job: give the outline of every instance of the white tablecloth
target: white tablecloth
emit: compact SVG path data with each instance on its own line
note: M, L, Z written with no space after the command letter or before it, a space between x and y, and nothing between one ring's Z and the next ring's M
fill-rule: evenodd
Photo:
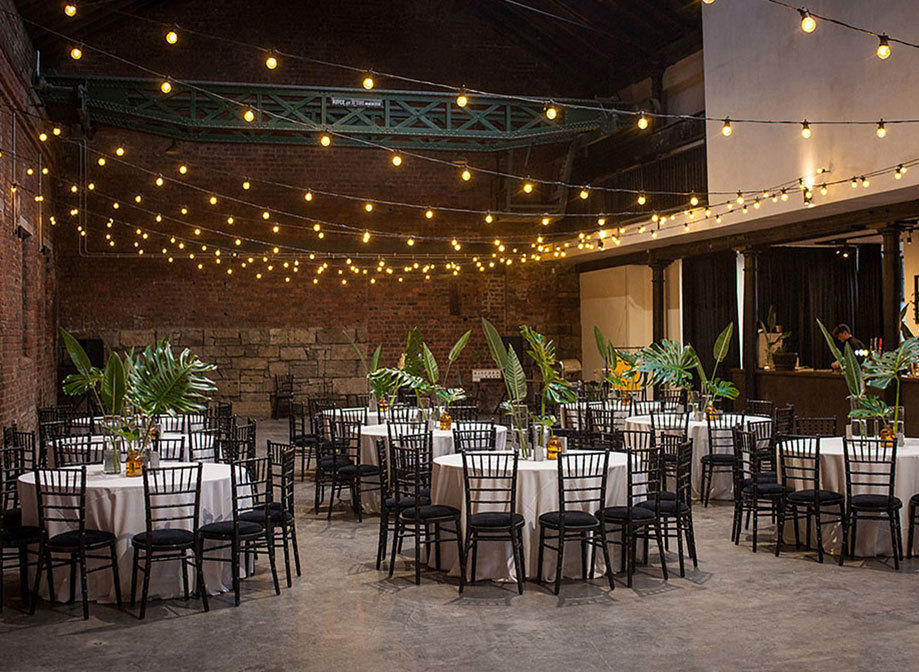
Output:
M363 426L361 433L361 460L363 464L379 465L378 456L376 450L376 440L380 438L387 438L387 452L389 448L387 425L383 424ZM454 439L452 430L444 430L436 429L432 432L433 454L435 458L454 453ZM365 510L377 513L380 509L380 503L376 493L369 493L362 498ZM507 435L507 427L500 425L495 425L496 435L496 450L505 450Z
M894 488L894 494L902 500L901 522L905 554L908 535L908 504L911 497L919 492L919 438L906 438L904 446L898 447ZM821 438L820 447L821 488L845 495L846 489L843 441L841 437ZM856 556L869 557L891 554L892 548L888 523L884 521L859 520L857 532ZM838 554L842 538L840 525L828 525L823 527L824 547L827 552ZM786 522L785 541L794 543L794 524ZM806 539L803 519L799 524L802 542ZM839 507L830 507L831 516L837 511ZM880 490L871 488L870 493L878 494ZM812 545L817 543L812 533ZM857 488L854 494L861 494Z
M146 530L143 482L143 478L104 474L101 465L87 466L86 528L113 532L118 538L117 552L118 556L122 598L129 599L133 555L132 536ZM205 524L232 518L232 492L229 466L222 464L203 464L200 506L200 523ZM150 598L171 598L183 595L181 569L181 562L153 563L150 585ZM18 485L25 525L38 525L38 515L34 471L20 476ZM101 602L116 602L111 571L102 570L88 575L89 599ZM229 590L232 577L229 563L204 562L205 581L210 594ZM63 567L55 572L55 592L58 599L69 595L69 571ZM189 567L190 588L194 586L195 576L194 568ZM66 527L50 528L51 534L66 531ZM47 585L43 579L41 588L47 598ZM141 588L142 574L138 575L138 592ZM77 593L79 599L80 587L78 582ZM177 466L184 463L168 463Z
M688 425L688 436L693 442L692 482L694 495L700 496L700 489L702 468L701 461L702 456L708 454L709 448L708 426L706 420L699 421L690 419ZM727 471L720 472L716 471L714 475L711 494L711 499L731 500L733 496L733 487L732 474ZM651 430L651 416L636 416L626 419L626 430ZM754 416L742 416L738 414L727 414L727 421L743 422L747 426L752 423L769 421L769 418ZM720 446L716 448L716 452L730 454L733 449L729 441L726 446Z
M538 565L539 535L538 516L559 509L557 460L533 461L521 459L518 464L518 477L516 511L524 516L523 547L528 578L535 578ZM432 480L432 500L434 504L453 506L461 511L465 527L465 494L463 476L462 455L455 454L438 457L434 461ZM511 542L479 541L476 578L503 581L516 581ZM626 454L610 452L606 502L608 506L625 505L628 475ZM579 543L570 543L566 547L563 575L567 577L581 577L581 555ZM459 563L455 543L447 542L441 545L442 570L448 568L451 574L459 576ZM543 580L554 581L557 554L551 549L544 551ZM610 553L613 560L613 572L618 571L616 545L610 545ZM600 568L603 555L597 550L598 571L602 574L605 570ZM471 579L471 565L467 569Z

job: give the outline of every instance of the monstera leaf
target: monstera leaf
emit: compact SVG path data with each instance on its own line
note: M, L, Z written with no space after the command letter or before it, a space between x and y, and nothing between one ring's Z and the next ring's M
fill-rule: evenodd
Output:
M676 341L664 339L641 350L636 368L640 372L648 376L652 384L669 386L682 389L690 389L693 381L692 370L698 366L698 358L697 354L691 345L684 345Z
M203 374L216 369L214 365L204 363L186 348L176 357L167 341L159 341L156 345L147 347L135 360L129 378L129 390L127 396L130 403L150 417L168 413L195 413L205 410L209 394L216 391L216 385Z

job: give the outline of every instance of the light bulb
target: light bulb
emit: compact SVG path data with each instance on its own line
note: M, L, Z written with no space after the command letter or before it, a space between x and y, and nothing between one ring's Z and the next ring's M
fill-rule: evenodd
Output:
M275 70L278 66L278 62L277 58L273 55L269 55L265 61L265 66L270 70Z
M38 137L41 142L45 142L47 141L49 136L45 132L41 132Z
M726 138L732 134L732 128L731 124L730 119L726 118L723 123L722 129L722 133Z
M247 108L243 114L244 120L250 123L254 121L256 116L254 112L251 108Z
M644 205L647 201L646 195L644 193L640 193L637 198L637 203L640 205Z
M369 213L372 212L373 208L373 204L369 202L366 202L364 206L365 211Z
M879 44L877 50L877 55L880 59L885 60L891 55L891 49L889 45L889 39L887 35L883 34L879 36Z
M328 147L331 143L331 138L328 134L323 134L320 138L320 144L324 147Z
M800 9L799 12L802 18L801 24L802 30L806 33L813 33L817 26L816 21L812 15L805 9Z
M363 243L367 243L370 241L371 235L369 231L365 231L362 238Z
M312 191L307 191L304 195L304 200L308 202L312 200L313 200L313 196L311 192Z
M55 126L52 131L53 135L58 136L60 136L62 131L60 127Z
M579 193L579 196L582 200L586 200L589 196L589 192L587 188L586 187L581 189Z
M809 126L809 123L806 120L802 123L801 136L806 139L811 137L811 130Z
M637 120L637 125L639 129L644 130L649 126L649 119L642 113L639 117L638 122Z
M165 39L168 44L173 45L177 43L178 39L178 33L174 30L169 30L165 35Z
M828 188L826 184L822 184L824 185L821 185L820 190L821 195L825 195L824 196L828 194Z
M402 159L400 155L396 154L394 154L391 160L393 166L397 167L401 165L402 163Z
M788 197L787 190L783 188L781 191L781 200L783 201L787 201Z
M894 175L895 179L901 179L903 174L907 171L906 170L902 165L899 165L896 170Z
M64 7L64 12L68 17L72 17L76 15L77 11L77 7L73 4L68 3Z
M372 76L368 74L363 78L362 83L363 88L368 90L373 89L374 85L374 81Z
M737 195L736 202L739 204L743 204L745 200L742 192L738 190Z
M431 219L435 216L433 210L429 209L425 211L425 216L427 219Z
M861 176L861 181L862 187L867 188L870 186L870 182L869 182L868 178L863 176L862 178Z
M80 60L82 57L82 51L80 47L74 46L70 51L70 55L73 60Z
M406 242L407 245L410 246L414 246L415 242L413 238L409 238Z
M558 109L551 105L550 105L545 108L545 114L548 120L552 120L556 119L558 115Z
M486 215L485 220L486 223L491 224L494 220L493 216L490 213Z
M877 126L876 134L878 138L884 138L886 135L886 128L885 123L882 118L879 122Z
M698 197L696 195L692 195L690 201L690 205L694 206L698 205L699 201Z
M523 186L523 191L528 194L532 192L534 188L533 184L530 182L525 182Z
M245 190L249 190L251 187L250 181L246 180L242 183L242 188Z
M161 91L165 94L171 93L172 88L172 83L168 80L164 80L160 86Z
M457 106L462 107L466 107L468 104L468 98L465 93L461 93L456 97L456 102Z
M118 146L115 151L116 155L120 157L124 155L125 153L125 148Z
M101 166L105 166L106 162L106 159L103 157L99 157L99 158L97 161L98 165Z
M464 181L468 181L471 179L472 175L471 171L467 168L466 168L462 171L461 175L461 179Z
M209 199L209 203L212 205L216 205L218 201L217 197L215 196L211 196Z

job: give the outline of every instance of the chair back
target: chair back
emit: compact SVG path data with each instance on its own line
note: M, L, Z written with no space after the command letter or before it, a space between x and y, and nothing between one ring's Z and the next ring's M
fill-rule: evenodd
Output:
M774 430L775 435L790 435L794 433L794 426L795 414L793 405L789 405L781 408L776 408L773 415Z
M280 505L281 510L284 514L289 513L294 514L294 474L296 451L295 445L268 441L267 448L271 472L271 482L273 490L271 501Z
M346 395L346 404L350 407L361 407L366 408L370 406L371 396L369 393L350 393Z
M686 439L679 435L663 433L655 439L661 450L661 491L668 491L672 482L674 492L677 497L677 501L691 508L692 502L692 476L693 448L692 439Z
M389 412L390 420L396 423L404 423L417 421L421 417L419 408L405 403L397 403L392 405Z
M232 507L234 526L238 526L240 514L255 510L263 512L272 501L273 489L272 472L268 456L240 460L230 465L232 496Z
M18 431L15 423L10 427L3 429L3 447L17 447L21 448L24 462L24 469L34 469L40 466L34 432Z
M45 535L50 536L59 531L78 530L81 543L85 543L86 515L85 507L86 497L86 464L73 469L39 469L34 472L37 498L39 527ZM49 529L53 526L54 530Z
M196 462L216 462L218 457L218 446L217 442L219 435L219 430L215 428L211 429L201 429L189 432L189 452L190 460Z
M186 426L187 423L185 415L177 415L175 416L164 414L157 417L157 425L161 428L163 432L180 433L185 433L187 429Z
M294 377L291 373L286 375L275 375L275 387L276 395L280 397L292 397L294 389Z
M869 494L882 495L892 499L894 495L894 487L896 471L896 462L898 446L896 440L887 440L874 437L844 438L845 475L846 479L846 497L849 502L853 495Z
M748 416L761 416L763 417L772 418L775 408L774 402L767 400L758 400L752 399L747 401L745 408L744 414Z
M606 502L609 456L609 450L577 450L558 454L557 478L560 518L560 526L564 528L566 511L585 511L592 513L604 507Z
M573 430L577 430L583 432L587 432L587 425L586 418L588 411L588 402L579 400L574 402L564 403L559 405L559 409L560 421L563 427Z
M837 427L837 419L834 415L824 417L796 417L794 431L796 435L811 436L824 436L829 437L838 436Z
M652 400L633 400L630 405L631 406L630 410L631 416L650 416L655 411L660 409L660 402Z
M474 513L490 511L509 513L512 521L516 512L517 477L518 473L518 455L516 451L500 451L490 450L482 451L468 450L462 452L465 496L467 520Z
M53 439L55 467L60 468L71 466L99 464L103 464L103 452L105 445L105 439L87 434L73 434L75 435L57 437Z
M288 439L291 444L301 440L306 436L313 433L310 423L309 407L307 403L303 402L291 402L288 420L289 435Z
M387 448L387 440L384 436L375 440L374 444L376 452L378 465L380 473L381 496L383 500L392 495L392 486L390 465L389 452Z
M653 432L646 430L628 430L620 433L620 443L618 449L626 454L628 470L627 503L630 518L632 509L637 502L649 499L655 503L655 514L659 516L659 498L650 496L652 493L659 492L662 486L664 473L662 448L657 443Z
M650 415L651 419L651 427L655 437L659 437L664 433L672 435L679 435L684 439L688 436L689 416L689 412L680 412L678 413L662 411L652 411Z
M478 405L474 403L461 404L455 403L449 407L449 412L454 421L474 421L478 420Z
M185 436L177 438L167 438L157 437L154 443L154 448L159 454L161 460L166 461L186 461L185 450Z
M672 413L681 413L687 410L687 390L679 388L670 388L666 387L659 390L658 397L660 404L660 411Z
M623 412L604 406L589 406L586 411L586 424L581 426L586 433L589 445L609 447L615 439L616 434L622 427L626 416Z
M771 417L761 416L746 416L746 424L745 428L753 432L755 443L760 454L763 466L768 465L771 470L775 471L776 460L774 440L775 440L774 423Z
M730 454L734 452L733 428L737 427L741 428L745 426L743 414L720 413L706 418L708 439L708 455L721 454Z
M142 474L143 478L147 538L150 539L153 530L162 528L185 529L196 533L199 525L200 499L203 466L199 463L194 465L170 466L155 468L144 467Z
M397 442L391 445L392 467L394 494L397 502L406 497L412 498L417 502L423 501L422 491L430 489L433 459L433 450L432 433L429 431L416 434L405 434L400 437Z
M427 423L422 420L404 421L400 422L394 421L387 421L387 434L389 441L389 445L394 445L399 442L402 436L408 434L419 434L427 431Z
M777 437L776 444L780 468L780 476L782 485L788 486L796 490L812 490L816 493L820 487L820 436L801 436L789 435Z
M367 425L368 415L368 410L366 406L362 406L360 407L351 407L339 408L335 419L353 423L357 422L363 425Z
M463 423L462 427L459 423L453 428L454 446L454 452L459 453L466 451L496 451L496 430L492 423Z
M731 439L735 458L732 466L734 495L735 499L741 497L746 483L752 483L752 497L758 500L759 478L761 471L762 454L756 445L756 437L753 431L745 429L739 425L731 428Z
M234 438L216 438L216 461L224 463L231 463L255 457L255 449L254 444L246 440Z
M25 446L11 441L8 445L6 442L0 450L0 512L18 508L19 504L18 487L18 478L25 472Z
M336 453L352 460L354 464L361 464L361 434L364 423L358 420L336 419L332 424L332 445Z

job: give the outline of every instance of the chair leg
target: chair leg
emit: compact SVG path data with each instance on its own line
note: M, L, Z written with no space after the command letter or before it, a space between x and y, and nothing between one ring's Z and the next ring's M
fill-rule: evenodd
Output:
M235 596L235 606L239 606L240 602L240 579L239 575L240 569L240 555L241 551L239 541L235 536L231 542L231 561L233 588Z
M29 611L30 615L34 615L38 600L38 593L43 570L46 560L47 553L44 548L40 546L38 556L34 585L31 598ZM48 571L51 572L50 561Z
M605 525L601 522L600 535L608 581L611 591L615 589L614 580L608 546L608 541L606 535Z
M684 557L683 536L683 520L681 515L678 512L675 518L675 523L676 527L679 559L679 569L681 577L685 577ZM676 508L680 508L678 504Z
M112 570L116 600L119 609L123 608L120 579L120 573L118 565L117 549L115 545L111 545L110 549L112 565Z
M687 543L693 562L694 568L698 568L698 558L697 549L695 544L694 529L693 521L691 511L687 516L688 525L686 527L687 539Z
M183 585L183 590L184 600L188 601L190 597L188 573L187 548L183 552L183 556L181 560L181 566Z
M466 550L464 546L459 519L454 521L456 533L456 539L459 563L460 563L460 570L459 593L463 592L465 584L465 556Z
M477 532L473 531L472 536L473 541L472 552L472 557L471 572L470 583L474 584L476 581L477 559L478 543L478 537Z
M849 531L848 518L848 513L845 507L845 503L840 502L840 523L842 530L842 541L840 549L839 558L838 562L839 566L843 566L848 546L848 535Z
M908 528L906 554L906 558L912 558L913 553L914 535L916 519L916 506L910 502L908 521Z
M558 595L560 591L560 586L562 575L565 543L564 532L563 528L560 528L558 532L558 543L557 558L554 594Z
M536 580L537 584L542 584L543 578L543 568L545 544L545 528L543 525L539 525L539 536L538 549L537 566L537 576Z
M389 578L393 576L397 550L400 539L400 534L402 531L402 527L399 516L397 513L395 522L391 558L388 571Z
M283 549L287 588L292 587L291 569L290 562L290 548L289 550L290 532L286 521L281 524Z
M378 572L381 568L383 556L385 552L388 535L389 517L389 511L384 505L381 510L376 565Z
M748 510L748 517L752 511L753 525L753 529L752 531L753 537L752 549L755 554L757 552L758 532L759 508L759 501L753 500L749 509Z
M824 564L824 552L822 530L822 518L818 507L814 512L814 519L816 523L816 539L818 550L818 560L820 564Z
M850 545L849 552L849 557L854 560L856 556L857 523L858 519L857 511L851 511L850 524L850 536L849 541Z
M75 602L76 590L76 574L78 562L76 554L71 554L70 561L69 594L68 604L71 604Z
M516 578L518 586L518 593L523 595L525 576L523 575L522 558L522 550L519 537L516 530L512 527L510 533Z
M135 545L133 550L132 567L131 591L130 606L133 609L136 603L136 597L137 579L139 559L139 548Z
M315 475L314 494L314 514L318 515L320 510L321 496L321 489L320 485L322 481L321 472L317 464L317 470Z
M416 523L415 528L416 535L415 538L415 568L415 584L420 586L421 564L421 554L422 538L427 541L428 533L428 529L425 523L422 531Z
M897 513L889 510L888 513L890 533L891 546L895 569L899 571L899 557L895 517Z
M341 486L338 481L337 471L333 471L331 488L331 492L327 516L327 520L330 520L332 515L332 510L335 502L336 496L336 489L338 489L339 496L340 498L340 492Z
M587 534L585 531L581 536L580 544L581 548L581 561L582 579L585 580L588 578L587 563L588 554L587 553Z
M781 499L778 505L778 516L776 530L775 556L779 557L783 540L785 519L787 508L787 500ZM797 517L797 509L795 509L795 514Z
M267 550L272 578L276 595L281 594L276 562L275 529L271 524L266 527ZM288 577L289 575L289 566L288 568Z
M655 534L660 558L663 577L665 581L669 580L669 576L666 561L663 543L663 538L661 530L661 523L660 520L655 524Z
M296 576L301 577L301 566L298 545L296 526L296 519L290 522L291 540L295 564Z
M145 551L144 564L144 574L139 617L142 621L145 617L145 611L148 598L150 576L152 568L152 552L148 547Z
M88 597L87 574L86 559L85 552L81 551L79 554L81 588L81 597L83 616L83 620L88 620L89 616Z
M203 567L204 554L203 553L203 540L199 538L197 541L195 550L196 562L196 586L197 592L201 599L205 613L209 611L208 595L204 576Z

